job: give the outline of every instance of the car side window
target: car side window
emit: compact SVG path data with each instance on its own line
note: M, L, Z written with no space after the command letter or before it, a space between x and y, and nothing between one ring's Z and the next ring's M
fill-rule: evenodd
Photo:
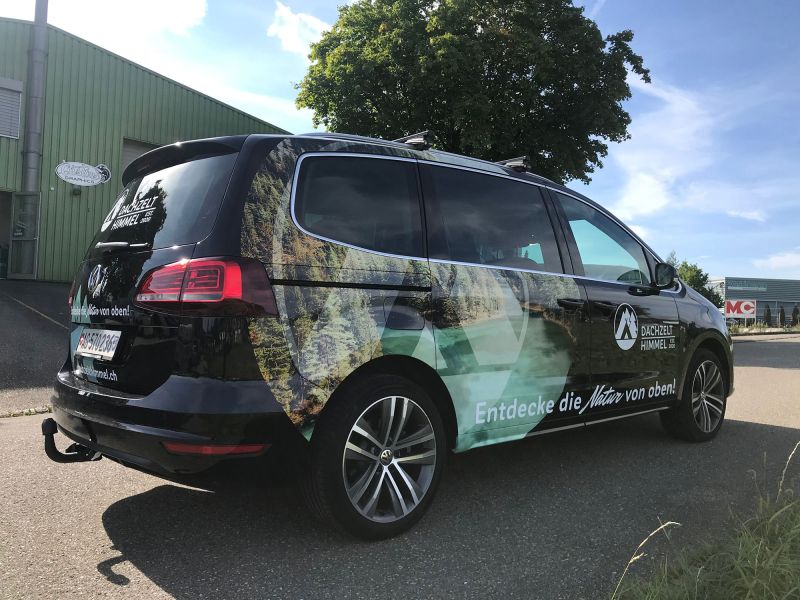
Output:
M504 178L458 169L427 165L420 165L428 217L429 238L428 242L429 256L433 258L483 265L552 272L562 272L562 265L556 240L540 189L536 186Z
M650 283L649 267L642 246L627 232L610 218L587 204L564 194L556 193L556 197L562 206L577 246L585 276L597 279L646 285Z
M341 242L361 248L389 254L416 257L424 256L418 183L415 162L383 158L335 156L310 156L303 159L300 167L294 202L294 213L299 225L308 232L336 242Z

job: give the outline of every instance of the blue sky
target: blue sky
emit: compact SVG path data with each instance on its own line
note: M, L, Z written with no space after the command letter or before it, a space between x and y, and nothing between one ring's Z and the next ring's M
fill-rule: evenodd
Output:
M800 34L800 1L710 0L702 1L580 0L605 35L628 27L635 31L634 49L643 56L654 80L650 85L632 79L633 97L626 105L633 119L630 140L611 147L603 169L594 174L591 186L572 185L606 206L631 225L663 256L673 250L715 275L800 278L800 117ZM311 113L294 108L295 86L306 70L308 44L336 19L336 3L319 0L148 0L108 2L101 0L50 0L50 22L188 85L292 131L311 131ZM32 19L33 0L0 0L0 15Z

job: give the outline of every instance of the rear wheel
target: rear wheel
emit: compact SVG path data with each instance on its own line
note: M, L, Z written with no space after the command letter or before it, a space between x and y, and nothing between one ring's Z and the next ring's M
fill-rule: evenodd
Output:
M440 416L433 402L423 389L407 379L391 375L380 375L367 378L341 391L334 404L328 407L315 431L312 443L312 461L306 484L307 495L312 506L323 519L331 521L347 532L366 539L379 539L392 536L408 529L421 518L431 502L440 478L446 451L444 430Z
M662 423L669 433L679 438L697 442L709 440L716 436L723 422L727 403L727 384L721 362L715 354L702 348L694 356L689 366L680 403L667 411L661 413Z

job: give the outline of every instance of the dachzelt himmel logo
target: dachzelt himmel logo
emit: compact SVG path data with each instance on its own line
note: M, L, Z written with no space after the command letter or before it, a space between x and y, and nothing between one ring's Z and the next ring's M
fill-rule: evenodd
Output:
M619 305L615 313L614 320L614 335L618 346L623 350L628 350L635 344L638 337L638 320L633 307L624 303Z

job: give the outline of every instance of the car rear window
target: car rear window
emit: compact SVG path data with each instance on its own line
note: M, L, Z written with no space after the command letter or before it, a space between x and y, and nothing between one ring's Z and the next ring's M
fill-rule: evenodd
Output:
M301 166L294 208L299 225L308 232L332 241L345 243L361 248L390 254L414 257L423 255L421 216L416 169L414 162L380 158L333 156L312 156L304 159Z
M237 153L201 158L162 169L132 180L120 194L104 221L92 244L103 242L128 242L132 244L145 243L154 249L197 242L207 236L213 225L236 159Z

